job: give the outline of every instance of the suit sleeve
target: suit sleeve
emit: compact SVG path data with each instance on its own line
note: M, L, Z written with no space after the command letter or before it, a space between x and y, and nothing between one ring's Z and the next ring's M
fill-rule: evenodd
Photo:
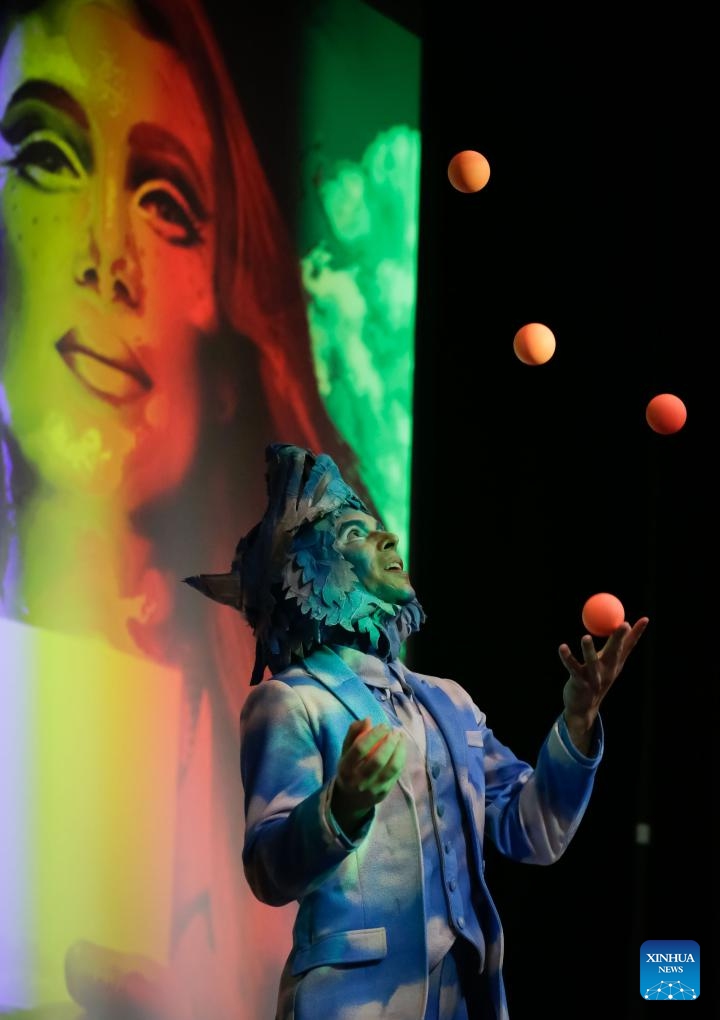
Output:
M372 817L354 842L348 840L332 822L329 800L340 748L327 746L332 728L321 733L297 690L280 680L266 680L248 694L240 719L240 763L245 809L244 871L253 893L263 902L279 906L299 899L351 853L363 838L372 822ZM319 750L324 743L324 757Z
M573 746L562 715L557 719L541 748L534 768L521 761L484 726L484 716L477 710L483 730L486 813L486 830L499 851L506 856L525 863L551 864L562 855L577 829L588 805L603 750L603 733L601 721L597 719L594 745L590 756L584 755Z

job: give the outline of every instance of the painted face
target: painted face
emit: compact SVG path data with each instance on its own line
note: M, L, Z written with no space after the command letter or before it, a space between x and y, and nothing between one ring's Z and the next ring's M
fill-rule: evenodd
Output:
M415 596L409 577L397 552L398 538L395 534L385 531L373 517L359 510L349 509L340 515L336 523L336 536L334 548L351 563L360 583L373 595L392 605L403 605L411 601Z
M199 399L196 360L200 337L214 327L216 313L213 287L215 242L211 136L191 79L173 50L143 34L128 4L113 0L60 0L50 14L37 13L22 20L12 31L0 61L0 375L4 396L3 417L41 480L54 487L106 494L113 491L132 508L175 485L186 472L197 441Z

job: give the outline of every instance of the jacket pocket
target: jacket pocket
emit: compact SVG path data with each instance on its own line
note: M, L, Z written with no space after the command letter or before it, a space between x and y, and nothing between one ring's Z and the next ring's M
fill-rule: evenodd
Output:
M292 956L290 972L296 976L312 968L323 965L360 963L369 962L383 958L387 953L386 928L378 928L354 930L330 934L307 946L296 950Z

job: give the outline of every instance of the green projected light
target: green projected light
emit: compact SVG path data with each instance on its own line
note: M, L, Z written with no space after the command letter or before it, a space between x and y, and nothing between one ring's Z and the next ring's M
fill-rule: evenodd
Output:
M308 29L306 58L305 129L308 155L304 169L305 198L300 217L303 281L309 298L308 311L313 352L321 395L338 429L357 454L363 478L387 526L398 534L405 557L409 553L409 520L420 159L419 106L420 44L417 37L360 3L336 2L326 5L322 18ZM371 75L368 66L368 53L373 53Z

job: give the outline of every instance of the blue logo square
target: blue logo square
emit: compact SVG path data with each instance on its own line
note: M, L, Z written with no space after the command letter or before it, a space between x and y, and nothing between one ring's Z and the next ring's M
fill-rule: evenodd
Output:
M647 940L640 947L640 993L643 999L650 1001L691 1001L697 999L700 993L700 950L697 942L690 940Z

